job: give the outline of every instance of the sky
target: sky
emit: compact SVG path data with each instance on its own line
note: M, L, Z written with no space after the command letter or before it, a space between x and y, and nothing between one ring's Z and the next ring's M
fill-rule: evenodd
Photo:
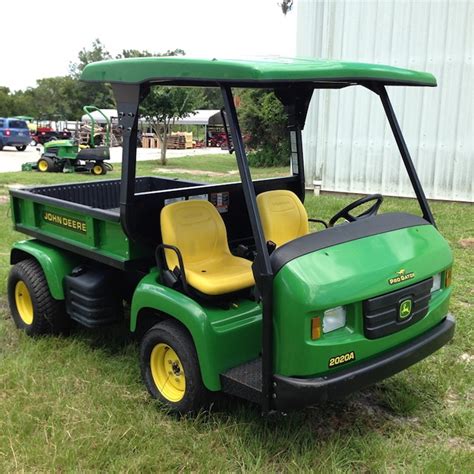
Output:
M18 3L10 1L1 4L1 34L4 39L0 65L0 86L6 86L13 90L23 89L35 85L37 79L69 74L69 63L76 60L78 52L83 48L89 48L95 38L99 38L113 56L123 49L146 49L152 52L163 52L169 49L182 48L187 56L229 58L272 55L294 56L296 47L296 10L284 17L278 4L280 0L159 0L144 2L81 0L81 2L66 0L47 0L48 8L38 8L38 1L24 0Z

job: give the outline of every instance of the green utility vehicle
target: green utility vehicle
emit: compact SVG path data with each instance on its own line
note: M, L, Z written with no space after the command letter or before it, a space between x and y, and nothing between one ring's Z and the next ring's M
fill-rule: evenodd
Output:
M9 302L15 324L29 335L62 332L73 321L90 328L103 327L129 317L130 331L141 334L140 362L143 379L149 393L180 413L195 410L209 402L212 392L226 392L260 404L263 412L282 411L340 397L399 372L439 349L453 337L455 321L448 311L453 257L447 242L438 231L387 94L386 86L437 86L431 74L378 65L304 59L234 60L202 60L177 57L146 58L103 61L86 66L81 80L110 83L115 94L121 126L124 130L122 179L11 190L14 228L34 238L13 245L8 290ZM378 213L384 198L377 193L357 200L337 213L321 230L310 233L304 203L305 192L301 133L314 89L339 89L354 86L365 87L380 98L420 207L420 216L403 213ZM241 181L223 184L206 184L178 179L136 176L138 106L153 85L217 87L221 90ZM288 111L291 149L291 173L285 177L255 180L251 178L232 91L236 88L271 88Z
M91 123L89 146L81 146L76 139L53 140L45 143L43 152L36 165L36 169L41 172L90 172L95 175L104 175L112 165L103 162L110 159L110 121L106 115L98 108L94 106L84 106L82 110L90 117ZM96 111L104 117L106 125L105 146L97 146L96 142L95 127L95 122L92 112Z

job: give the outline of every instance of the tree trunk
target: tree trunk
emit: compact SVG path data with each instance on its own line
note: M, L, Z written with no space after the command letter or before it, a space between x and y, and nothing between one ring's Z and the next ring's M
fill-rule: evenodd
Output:
M163 135L161 138L161 148L160 161L162 165L166 165L167 161L166 159L167 145L169 128L170 120L172 120L165 117L164 121L163 122Z
M166 159L167 143L167 133L163 134L161 141L160 158L160 162L162 165L166 165L167 161Z

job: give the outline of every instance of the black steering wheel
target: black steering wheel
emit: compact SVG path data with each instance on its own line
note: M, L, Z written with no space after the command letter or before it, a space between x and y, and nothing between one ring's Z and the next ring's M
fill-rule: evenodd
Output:
M331 218L329 222L329 227L334 227L334 225L339 219L343 218L349 222L353 222L363 218L371 216L376 215L383 201L383 196L379 194L372 194L357 200L350 204L345 207ZM349 212L365 203L375 201L373 205L363 212L355 216Z

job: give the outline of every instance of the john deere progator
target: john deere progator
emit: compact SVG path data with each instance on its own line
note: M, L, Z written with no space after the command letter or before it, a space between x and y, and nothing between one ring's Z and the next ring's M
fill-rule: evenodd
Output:
M89 172L95 175L101 175L106 174L107 170L111 169L111 165L103 161L110 159L110 120L101 110L94 106L86 106L82 109L90 117L91 123L90 137L88 146L81 146L76 139L52 140L45 143L43 152L35 167L39 172ZM95 122L92 112L96 111L104 117L106 125L105 142L105 146L96 145Z
M16 326L31 335L61 332L73 321L90 328L105 327L124 318L123 301L129 301L130 331L141 333L140 363L143 380L150 394L178 412L195 410L209 402L212 392L226 392L260 404L265 413L336 399L399 372L439 349L453 337L455 322L447 310L451 293L452 252L438 230L387 94L386 86L436 86L436 79L431 74L380 65L299 59L245 60L204 60L172 57L109 60L88 65L81 76L84 81L110 83L115 94L121 126L124 132L121 180L36 187L11 191L14 228L34 238L13 245L8 290L10 307ZM321 230L309 233L307 213L303 205L305 194L301 133L314 89L340 89L364 86L380 99L419 203L420 215L377 212L383 208L383 197L378 194L362 197L338 212ZM220 87L241 181L223 184L208 184L156 176L136 177L136 159L138 107L152 85ZM288 112L291 149L291 173L286 177L252 180L236 112L232 88L271 88Z

